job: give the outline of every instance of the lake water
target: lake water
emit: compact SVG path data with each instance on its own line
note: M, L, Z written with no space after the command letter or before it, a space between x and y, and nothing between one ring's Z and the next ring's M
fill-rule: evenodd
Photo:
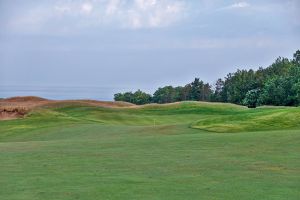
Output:
M0 86L0 98L4 98L16 96L37 96L49 99L61 100L66 99L85 99L106 100L108 101L113 100L113 95L118 92L121 92L127 90L124 88L100 87L85 87L79 86L81 87L51 86Z

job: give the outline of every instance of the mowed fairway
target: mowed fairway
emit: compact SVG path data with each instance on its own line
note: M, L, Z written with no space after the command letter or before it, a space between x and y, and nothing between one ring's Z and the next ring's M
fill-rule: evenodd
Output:
M204 199L211 200L220 199L237 200L241 199L250 200L264 199L277 200L300 200L300 108L270 107L251 109L230 104L184 102L167 105L153 105L125 108L108 108L79 105L64 105L53 107L43 107L35 109L23 119L0 121L0 200L69 200L80 199L84 200L107 199L147 199L151 200L160 199Z

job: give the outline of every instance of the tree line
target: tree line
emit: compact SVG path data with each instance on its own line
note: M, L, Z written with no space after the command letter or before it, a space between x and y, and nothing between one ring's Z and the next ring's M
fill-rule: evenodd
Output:
M114 95L114 101L123 101L133 103L139 105L151 103L157 103L161 104L166 103L170 103L180 101L200 101L221 102L232 103L241 105L245 105L249 107L255 107L261 105L290 106L296 106L300 105L300 49L293 54L293 58L291 59L280 57L275 60L269 67L265 68L260 67L258 70L238 70L233 73L229 73L224 79L220 78L212 85L197 78L192 82L185 85L176 87L170 86L161 87L156 90L153 95L144 92L140 90L133 92L118 93Z

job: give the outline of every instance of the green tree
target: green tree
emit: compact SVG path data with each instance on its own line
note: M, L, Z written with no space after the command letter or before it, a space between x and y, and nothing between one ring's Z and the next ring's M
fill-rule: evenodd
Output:
M176 100L176 93L175 89L171 86L166 86L162 88L158 88L153 95L153 102L162 104L163 103L168 103L175 102Z
M282 57L277 58L269 67L265 68L260 67L258 70L238 70L233 73L229 73L224 80L218 79L215 85L214 91L212 91L211 86L198 78L195 78L194 81L184 86L185 87L180 86L176 87L168 86L156 89L152 99L150 94L147 94L139 90L135 93L129 92L115 94L114 99L117 101L124 101L139 104L143 104L151 102L162 103L168 103L178 101L194 100L195 101L210 101L229 102L237 104L245 104L251 106L253 106L256 101L254 97L258 98L256 95L260 90L259 103L269 105L286 105L291 106L300 105L300 50L298 50L294 53L292 61Z
M300 67L300 50L298 50L294 53L294 57L293 60L294 64Z
M139 105L150 103L151 103L152 97L151 95L141 91L142 90L137 90L136 92L132 93L133 92L118 93L114 95L114 100L117 101L122 101L132 103Z
M191 100L198 101L203 100L203 87L204 83L199 78L195 78L195 79L191 84Z
M114 100L117 101L121 101L133 103L133 101L134 97L132 92L127 92L123 93L118 93L114 95Z
M203 86L202 97L202 101L210 101L212 97L213 92L211 88L211 85L209 83L205 83Z
M258 82L257 82L254 70L250 69L249 71L245 70L238 70L234 73L229 73L225 79L224 88L224 90L226 93L225 101L238 104L242 104L243 99L245 98L246 94L249 90L256 89L258 88Z
M139 105L141 105L151 103L152 97L151 95L141 91L142 90L138 90L133 94L133 98L132 103Z
M214 91L212 99L213 101L220 102L225 101L224 92L224 81L220 78L216 81Z
M184 87L180 86L174 88L175 95L174 99L176 102L179 101L185 101L186 99L184 93Z
M292 86L290 81L285 77L276 76L267 80L261 94L260 99L260 103L266 105L273 105L280 106L293 105L293 98L291 95L291 90Z
M249 108L256 108L258 104L259 94L259 89L252 89L254 90L249 90L246 94L246 95L243 101L243 104Z

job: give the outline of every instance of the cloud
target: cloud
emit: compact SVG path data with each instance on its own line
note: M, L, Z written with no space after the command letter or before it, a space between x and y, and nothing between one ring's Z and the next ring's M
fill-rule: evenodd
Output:
M105 11L106 15L114 15L119 9L121 5L119 4L121 3L120 0L111 0L107 3Z
M47 26L48 32L51 28L58 30L63 26L63 30L69 29L68 30L92 27L104 27L106 26L118 28L136 29L147 28L156 28L169 26L179 21L183 18L185 10L185 1L181 0L98 0L79 0L75 1L65 0L59 0L57 1L52 1L42 2L29 9L19 13L10 23L15 29L32 31L41 30Z
M162 27L170 25L174 23L179 20L182 16L182 12L184 11L184 3L177 1L172 1L140 0L135 0L131 8L127 13L124 13L124 17L128 20L124 25L134 28L149 28Z
M243 8L248 7L251 5L249 3L245 2L239 2L234 4L233 4L228 7L233 8Z
M90 3L84 3L81 5L81 9L82 13L86 14L90 14L91 13L93 9L93 5Z
M223 7L217 10L222 10L237 9L241 9L245 8L250 7L250 4L248 2L242 1L244 2L239 2Z

